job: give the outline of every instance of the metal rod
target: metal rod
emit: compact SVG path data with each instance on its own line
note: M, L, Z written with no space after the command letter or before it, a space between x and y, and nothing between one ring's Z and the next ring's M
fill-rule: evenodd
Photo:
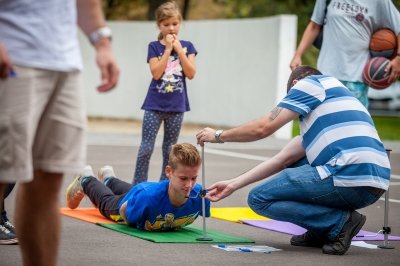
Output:
M201 193L202 199L202 208L203 228L203 236L199 238L198 238L195 240L202 241L211 241L214 239L207 237L206 224L206 209L205 204L206 206L205 197L205 166L204 147L204 143L201 149L202 165L202 189Z
M384 225L383 227L384 241L383 245L378 245L379 248L386 249L394 249L394 247L388 245L388 235L389 235L391 230L389 226L388 227L389 208L389 188L388 188L385 193L385 197L384 214ZM391 150L390 149L386 149L386 151L390 162L390 154Z

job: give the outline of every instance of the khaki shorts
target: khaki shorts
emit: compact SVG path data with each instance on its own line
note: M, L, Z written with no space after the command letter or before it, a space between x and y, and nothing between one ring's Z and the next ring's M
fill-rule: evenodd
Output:
M11 77L6 80L0 80L0 182L30 181L33 177L33 170L40 170L51 173L79 173L85 164L86 154L85 129L87 120L84 105L83 94L80 71L66 72L51 71L15 66L16 77Z

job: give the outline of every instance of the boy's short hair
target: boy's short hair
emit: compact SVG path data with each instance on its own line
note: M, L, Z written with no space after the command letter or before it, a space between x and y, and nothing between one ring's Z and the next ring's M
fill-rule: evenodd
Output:
M180 163L180 165L192 167L201 165L201 157L197 149L194 145L187 143L182 143L180 144L176 144L171 147L171 151L170 151L168 164L174 171Z
M288 93L291 88L294 80L298 80L298 81L308 76L313 75L322 75L322 73L318 70L312 67L306 65L302 65L297 67L292 71L292 72L288 80L287 87L287 91Z

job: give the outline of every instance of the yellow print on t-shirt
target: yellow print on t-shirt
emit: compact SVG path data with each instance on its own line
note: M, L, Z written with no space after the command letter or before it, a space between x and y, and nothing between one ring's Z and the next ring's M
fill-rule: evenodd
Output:
M166 213L163 218L162 215L158 215L156 221L153 223L149 222L151 221L146 220L145 225L145 229L148 231L166 231L177 230L182 228L194 222L194 221L198 215L198 213L197 213L176 219L175 220L175 215L172 213Z

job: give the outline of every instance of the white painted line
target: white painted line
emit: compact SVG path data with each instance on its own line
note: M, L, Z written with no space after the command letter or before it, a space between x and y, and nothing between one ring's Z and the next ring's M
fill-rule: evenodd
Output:
M391 179L396 179L400 180L400 175L396 175L392 174L391 177Z
M389 197L389 202L396 203L400 203L400 200L390 199ZM386 198L382 197L378 200L385 201L385 199Z
M241 153L227 151L214 149L205 148L205 152L212 154L219 155L221 155L231 157L245 159L261 161L266 161L264 160L270 159L270 157L266 157L253 155Z

